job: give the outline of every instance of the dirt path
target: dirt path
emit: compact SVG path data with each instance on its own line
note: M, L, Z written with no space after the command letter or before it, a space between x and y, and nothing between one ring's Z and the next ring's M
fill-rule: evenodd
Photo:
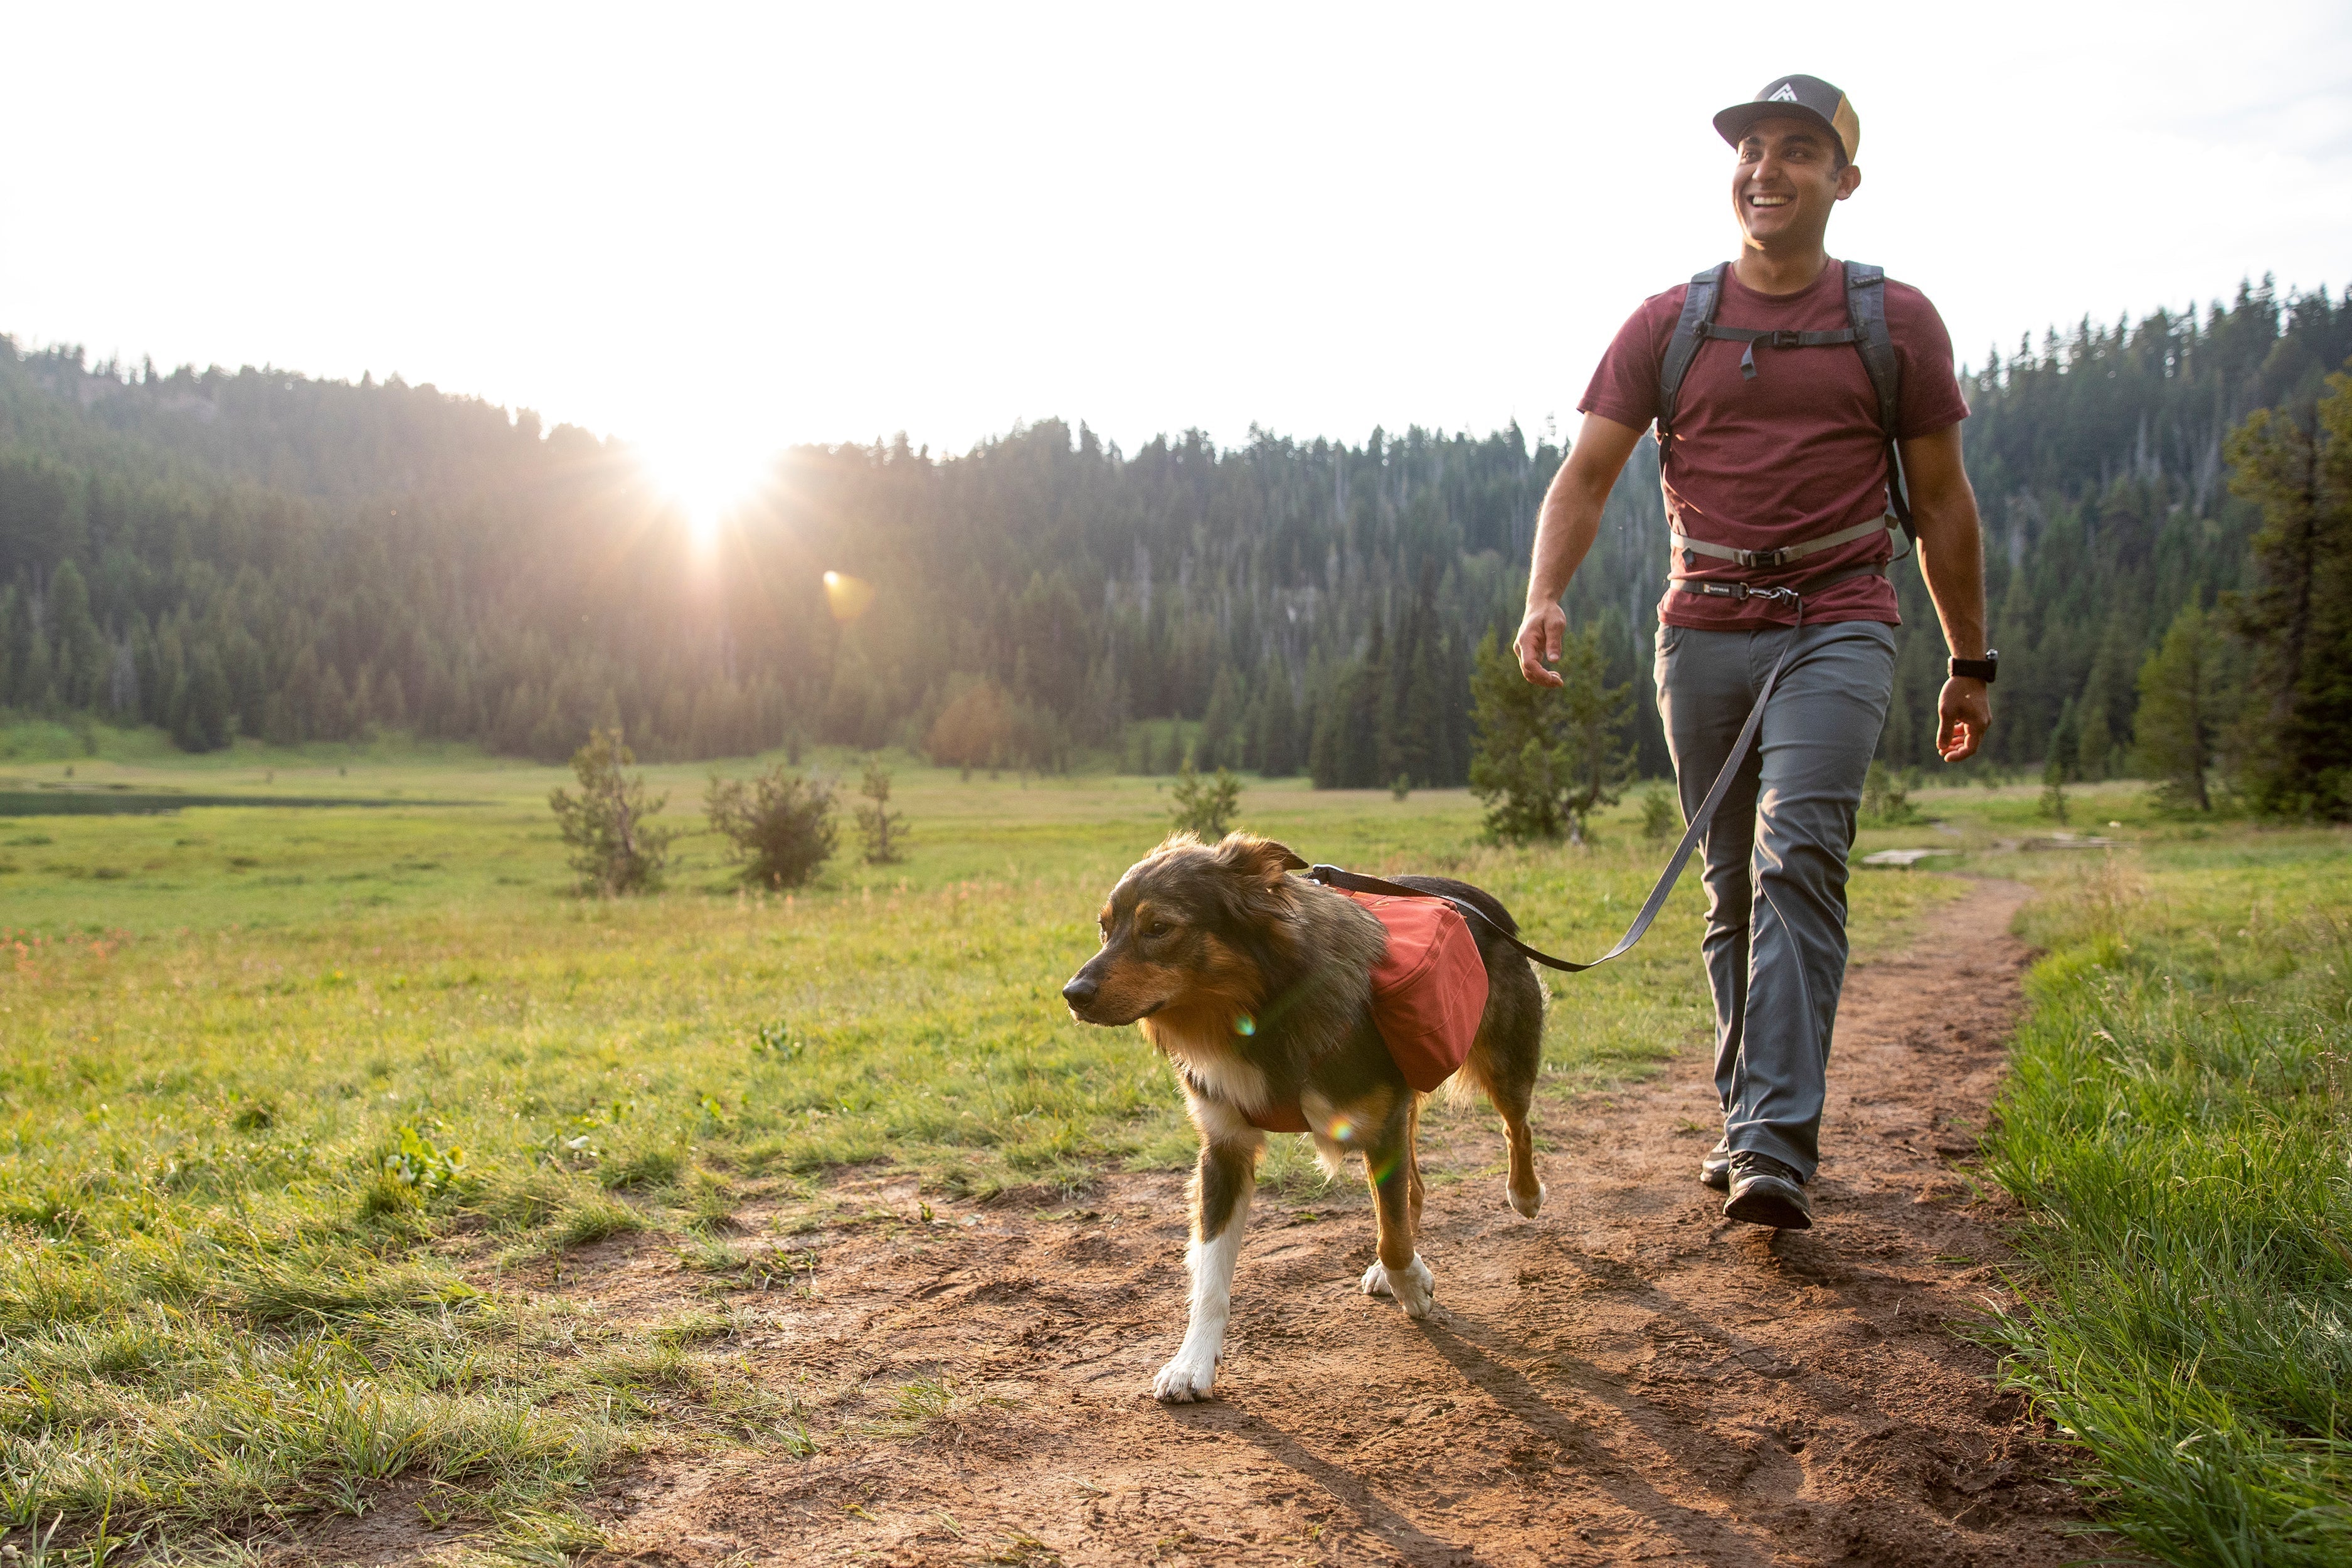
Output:
M762 1324L740 1341L747 1369L771 1387L800 1391L824 1447L808 1460L760 1453L647 1467L604 1500L616 1559L650 1563L1108 1563L1172 1561L1452 1563L2057 1563L2074 1555L2060 1531L2074 1516L2033 1423L1990 1382L1991 1358L1947 1331L1998 1291L1997 1199L1972 1201L1951 1162L1968 1154L1999 1078L2024 952L2005 932L2024 888L1983 881L1939 915L1910 956L1853 969L1840 1021L1816 1230L1779 1236L1724 1223L1695 1176L1713 1105L1704 1052L1694 1050L1649 1084L1539 1111L1550 1204L1535 1223L1507 1211L1494 1170L1501 1142L1482 1105L1436 1118L1432 1164L1467 1175L1432 1185L1423 1252L1437 1271L1440 1313L1423 1324L1355 1291L1371 1234L1360 1199L1261 1194L1235 1281L1235 1315L1217 1402L1162 1408L1144 1390L1182 1331L1181 1183L1161 1176L1114 1180L1074 1211L1006 1205L920 1216L910 1186L870 1194L894 1215L787 1242L816 1255L814 1291L747 1297ZM643 1257L579 1286L616 1310L656 1285Z

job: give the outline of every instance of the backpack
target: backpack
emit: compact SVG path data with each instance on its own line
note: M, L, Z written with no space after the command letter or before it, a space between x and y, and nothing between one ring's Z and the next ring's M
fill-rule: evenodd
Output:
M1384 952L1371 972L1372 1012L1385 1047L1412 1089L1432 1092L1461 1067L1474 1043L1488 995L1489 977L1475 937L1461 911L1439 895L1375 896L1334 888L1336 894L1352 900L1381 921L1388 938ZM1298 1103L1293 1101L1243 1114L1255 1127L1270 1131L1305 1131L1310 1130Z
M1702 342L1709 338L1746 343L1740 363L1742 377L1751 379L1758 374L1754 352L1759 344L1775 349L1853 344L1861 356L1876 396L1888 468L1888 493L1893 512L1916 546L1916 534L1894 436L1899 403L1900 370L1886 321L1883 268L1848 261L1844 264L1848 328L1833 331L1795 331L1723 328L1715 323L1727 262L1693 276L1679 317L1660 366L1657 426L1662 472L1669 452L1680 387Z

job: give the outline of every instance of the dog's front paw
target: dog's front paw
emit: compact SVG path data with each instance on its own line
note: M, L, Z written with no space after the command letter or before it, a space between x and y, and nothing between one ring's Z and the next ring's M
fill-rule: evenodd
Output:
M1154 1397L1164 1403L1188 1403L1209 1398L1213 1393L1217 1369L1215 1356L1196 1356L1185 1351L1181 1352L1159 1372L1153 1382Z
M1403 1269L1392 1270L1376 1258L1361 1279L1360 1289L1364 1294L1393 1296L1409 1317L1419 1319L1426 1317L1433 1305L1433 1273L1417 1254Z

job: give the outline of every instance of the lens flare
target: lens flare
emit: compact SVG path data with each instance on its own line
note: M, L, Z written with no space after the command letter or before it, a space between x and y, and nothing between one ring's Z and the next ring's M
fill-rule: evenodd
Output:
M877 592L875 585L866 580L835 571L826 571L822 577L829 611L836 621L845 624L855 621L865 613L874 601Z
M1234 1020L1233 1026L1234 1034L1247 1037L1255 1035L1255 1020L1247 1014L1238 1016Z

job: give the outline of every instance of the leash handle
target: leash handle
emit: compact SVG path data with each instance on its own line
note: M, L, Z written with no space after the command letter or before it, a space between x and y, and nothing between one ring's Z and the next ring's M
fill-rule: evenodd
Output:
M1788 641L1769 674L1731 751L1637 916L1614 946L1598 958L1582 963L1561 959L1528 945L1466 900L1326 865L1312 866L1307 874L1310 879L1337 888L1375 895L1442 899L1534 963L1565 973L1583 973L1621 956L1640 942L1664 906L1754 742L1766 707L1789 660L1794 653L1803 621L1803 599L1793 588L1750 590L1749 596L1787 599L1795 606L1796 616Z

